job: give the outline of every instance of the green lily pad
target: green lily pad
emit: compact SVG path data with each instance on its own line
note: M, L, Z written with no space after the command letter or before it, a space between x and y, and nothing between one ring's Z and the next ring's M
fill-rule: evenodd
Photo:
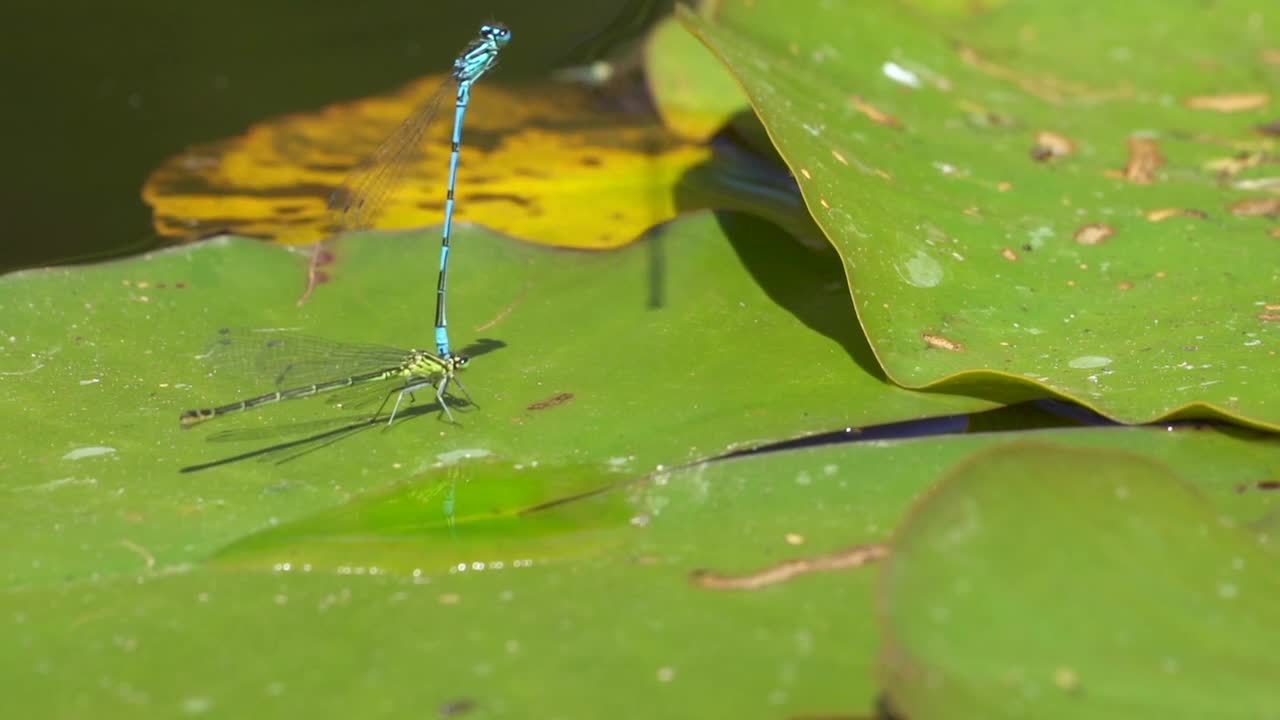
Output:
M362 496L328 510L253 534L218 552L217 563L244 568L270 569L307 567L316 571L352 572L373 561L383 572L420 576L454 571L459 565L528 562L541 565L583 555L599 555L618 545L617 535L641 515L662 514L670 529L672 500L661 497L667 483L692 481L730 461L731 472L747 472L746 478L771 485L792 475L798 488L774 488L777 518L752 518L731 542L709 543L696 551L705 560L733 566L768 550L788 529L810 535L817 529L834 540L848 537L849 527L863 527L862 544L883 540L905 505L897 506L887 517L875 503L851 526L849 518L829 510L798 525L810 500L803 489L816 482L808 464L786 476L786 462L824 456L823 475L832 476L853 458L869 457L869 463L899 463L891 470L865 466L866 472L883 472L897 479L893 496L904 502L919 495L965 455L1024 436L1068 446L1124 449L1173 464L1195 479L1195 485L1230 522L1266 530L1275 525L1280 493L1271 492L1270 478L1280 472L1280 443L1266 436L1236 436L1210 431L1145 429L1071 429L956 436L889 442L883 454L871 453L872 443L802 455L780 454L785 460L748 464L737 459L697 465L692 476L682 469L639 478L622 478L599 469L552 466L512 468L496 463L477 463L463 476L457 467L426 473L407 483ZM675 513L688 516L683 532L693 533L698 518L722 518L723 507L686 507L686 498ZM864 488L872 496L882 496L884 489ZM765 545L751 537L763 533Z
M880 669L895 710L913 718L975 717L1254 718L1280 714L1274 680L1280 673L1275 647L1280 635L1280 572L1274 548L1274 530L1239 524L1164 465L1131 453L1016 444L973 455L928 495L894 537L892 557L882 569L881 600L885 637Z
M869 713L881 691L874 667L881 636L874 614L875 564L864 549L883 545L917 498L964 458L1008 441L1007 433L828 446L749 456L657 474L648 481L617 483L601 493L552 501L577 486L547 467L502 473L492 462L445 468L244 539L206 563L20 587L1 594L0 670L9 681L8 707L36 716L140 717L209 712L243 717L270 706L278 716L402 716L407 706L444 716L470 708L480 715L559 716L843 716ZM1268 522L1280 494L1252 488L1280 472L1280 447L1266 439L1195 430L1093 429L1034 433L1058 468L1095 470L1073 459L1118 447L1183 468L1215 512L1241 526ZM454 522L443 521L441 485L467 475L472 481L456 483ZM101 522L86 543L108 545L116 530ZM1053 607L1051 599L1017 620L1030 628ZM520 492L504 495L486 484L520 484ZM199 516L177 532L199 538ZM1180 556L1168 556L1162 565L1177 568Z
M341 341L430 346L438 237L433 233L368 236L344 243L342 260L303 308L296 305L306 254L247 240L226 239L165 251L127 262L15 274L0 280L0 304L9 320L1 363L0 422L10 448L2 481L13 498L8 515L21 526L0 551L1 580L10 584L187 562L270 522L283 522L438 466L461 464L459 481L467 481L467 458L487 457L508 467L550 465L607 470L625 478L755 445L834 429L989 408L999 400L907 391L886 383L856 329L832 320L848 312L848 300L835 259L800 247L772 225L744 217L703 214L675 223L644 243L610 255L549 250L459 226L451 283L451 325L454 345L475 356L461 376L477 407L454 406L455 425L425 396L391 428L358 424L367 416L334 409L320 398L287 402L182 431L179 414L274 390L274 375L213 374L201 357L223 327L294 330ZM27 530L58 525L55 534Z
M838 3L762 1L721 5L713 20L683 10L679 16L722 60L741 82L783 157L798 179L808 207L843 259L862 327L888 376L906 387L947 387L956 382L1033 385L1130 424L1177 416L1224 417L1273 430L1280 427L1280 384L1264 380L1276 373L1280 324L1280 248L1272 221L1280 212L1264 163L1275 141L1254 129L1273 119L1280 72L1264 30L1271 6L1243 1L1206 5L1142 2L1089 6L1018 2L943 23L893 2Z

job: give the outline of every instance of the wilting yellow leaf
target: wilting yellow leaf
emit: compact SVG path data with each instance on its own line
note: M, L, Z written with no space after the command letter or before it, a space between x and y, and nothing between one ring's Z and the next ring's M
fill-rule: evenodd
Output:
M622 245L677 214L675 186L686 172L711 158L709 147L683 142L666 134L651 117L602 108L602 100L571 84L508 89L498 84L482 84L474 89L464 132L455 221L469 221L533 241L570 247L607 248ZM321 240L339 229L339 218L325 207L332 190L441 84L442 75L415 82L395 94L273 119L253 127L241 136L191 148L165 162L147 179L142 196L153 209L155 229L163 236L187 238L230 232L299 244ZM438 225L442 220L453 113L451 86L416 159L373 223L380 230Z

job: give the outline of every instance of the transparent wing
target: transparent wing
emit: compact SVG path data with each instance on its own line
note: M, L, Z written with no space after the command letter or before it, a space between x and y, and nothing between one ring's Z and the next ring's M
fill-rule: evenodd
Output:
M411 114L375 151L367 160L355 169L331 195L328 202L328 209L339 216L336 223L342 233L369 228L385 204L390 193L398 184L419 154L423 136L434 118L447 89L453 86L452 80L446 80L423 102Z
M440 381L442 373L435 372L427 375L418 374L408 378L402 376L384 381L352 386L351 388L331 392L327 396L327 402L332 406L346 410L361 411L373 411L379 409L379 405L386 403L382 410L386 412L396 401L396 395L407 391L411 397L404 402L412 403L416 402L416 397L426 396L435 402L435 387Z
M224 328L206 352L200 356L220 373L230 372L284 389L319 383L397 366L406 358L410 351L380 345L345 343L282 331L233 329Z
M394 383L389 379L385 381L369 383L329 393L325 399L328 404L344 410L361 411L373 411L383 402L389 400L394 404L396 394L405 388L404 379L400 376Z

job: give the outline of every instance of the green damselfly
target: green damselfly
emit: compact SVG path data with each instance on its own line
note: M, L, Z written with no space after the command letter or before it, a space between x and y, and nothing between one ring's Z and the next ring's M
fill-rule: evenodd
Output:
M468 364L468 357L456 355L446 358L424 350L405 350L379 345L342 343L283 331L237 331L222 329L213 347L201 357L223 368L269 377L277 389L271 392L215 407L189 410L180 415L180 424L185 428L228 414L257 408L282 401L328 394L341 406L362 407L370 394L354 390L369 390L374 400L381 396L382 401L371 417L377 418L391 398L396 397L387 424L393 423L406 394L412 402L414 392L431 387L443 412L453 422L445 394L451 384L456 385L470 401L470 396L455 374Z

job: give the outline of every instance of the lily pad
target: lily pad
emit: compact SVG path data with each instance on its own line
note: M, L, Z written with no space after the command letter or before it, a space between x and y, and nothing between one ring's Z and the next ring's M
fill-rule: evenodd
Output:
M711 158L708 148L673 140L652 123L623 112L598 112L586 90L563 84L514 90L488 81L475 89L467 118L455 220L480 221L499 231L571 247L602 248L621 246L677 214L669 192L661 202L634 203L638 187L672 186L683 173ZM340 218L326 209L327 196L406 118L418 111L448 82L445 76L429 76L393 94L274 119L250 128L244 135L188 149L155 170L142 191L153 211L157 233L180 238L228 232L306 245L328 237L339 228ZM375 221L378 229L407 229L442 222L452 112L438 112L423 141L422 160L398 185ZM451 108L451 96L446 92L441 106Z
M907 387L947 387L957 382L1032 385L1129 424L1180 416L1222 417L1265 428L1280 429L1280 384L1261 380L1275 374L1280 333L1280 250L1268 221L1278 214L1262 162L1275 140L1254 130L1275 117L1274 89L1280 77L1264 28L1270 8L1254 2L1176 6L1154 1L1081 7L1017 2L942 22L895 2L836 3L764 1L722 4L710 20L682 10L680 17L736 75L799 184L812 214L843 258L858 318L889 378Z
M876 555L913 503L956 464L1012 437L994 434L878 443L846 444L748 456L657 474L644 482L615 483L602 493L550 500L576 490L552 467L505 472L488 462L439 469L241 540L206 564L144 567L113 577L110 572L65 583L22 583L0 596L0 617L5 618L0 667L10 682L8 706L29 715L159 716L204 712L245 715L273 706L284 717L325 715L402 716L405 706L444 716L471 710L487 715L636 716L839 716L869 713L881 691L874 669L881 634L875 618ZM1055 444L1040 457L1066 469L1095 470L1073 459L1119 447L1181 467L1216 513L1241 526L1267 521L1278 493L1252 489L1280 471L1280 450L1273 441L1203 430L1095 429L1033 433L1038 442ZM219 514L193 515L167 532L198 543L204 525L228 525L227 515L253 513L253 504L228 502ZM133 480L132 493L179 494L180 483L163 476ZM100 516L80 542L108 547L120 531ZM444 522L442 485L457 479L454 523ZM1032 626L1053 608L1052 599L1006 622ZM6 514L6 521L48 528L59 521ZM230 485L233 477L200 477L205 488ZM67 499L59 516L69 520L79 512ZM1160 566L1178 567L1181 556L1165 556ZM641 694L649 699L641 709L628 702ZM505 497L497 485L523 487Z
M1274 651L1280 628L1280 572L1274 548L1274 531L1237 523L1166 466L1127 452L1056 448L1020 443L973 455L922 501L893 539L893 555L881 572L881 603L885 634L880 670L895 710L913 718L975 717L1254 718L1280 714L1274 683L1280 668Z
M803 236L815 234L790 178L779 171L672 136L648 114L606 104L583 87L562 83L514 88L488 81L474 91L464 134L455 220L481 223L494 230L548 245L593 249L615 248L635 241L647 231L683 213L706 208L739 209L772 220ZM153 171L142 191L144 201L152 208L156 232L165 237L187 239L229 233L272 239L285 244L307 244L326 239L342 228L341 214L326 208L327 199L352 169L362 165L403 120L422 109L448 79L435 75L413 83L396 93L264 121L238 136L188 148ZM441 109L422 141L420 162L415 162L369 222L381 230L418 228L442 222L452 113ZM451 97L446 92L441 107L450 108Z
M885 382L856 329L831 320L849 311L839 266L831 255L809 251L770 224L740 216L702 214L674 223L641 244L610 255L549 250L460 226L455 242L450 315L453 340L474 359L460 375L477 406L456 405L452 425L426 396L389 429L315 398L281 403L182 431L179 414L273 391L275 374L213 373L202 358L222 328L286 329L340 341L412 346L430 343L436 234L372 235L351 239L327 284L301 309L296 302L305 254L244 239L225 239L177 248L126 262L14 274L0 280L0 306L9 320L0 361L0 423L10 446L5 477L15 495L9 516L60 530L54 534L14 532L0 553L9 582L79 576L149 563L164 566L193 559L269 521L286 521L439 465L451 465L482 457L511 465L592 467L630 477L760 444L841 428L990 408L1002 400L906 391ZM105 523L115 528L111 543L88 543Z

